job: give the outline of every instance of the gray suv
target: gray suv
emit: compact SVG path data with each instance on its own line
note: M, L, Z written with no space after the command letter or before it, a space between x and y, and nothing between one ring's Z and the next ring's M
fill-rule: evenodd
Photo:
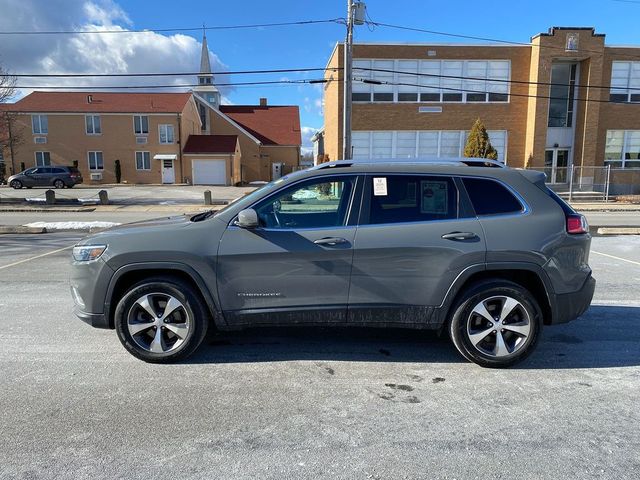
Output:
M115 329L122 344L132 355L149 362L171 362L191 354L203 340L208 328L223 330L272 325L399 327L447 331L460 353L468 360L489 368L514 365L533 351L543 326L567 322L581 315L590 305L595 285L588 262L591 237L585 220L545 186L544 173L500 167L494 162L464 159L419 163L347 161L329 163L283 177L220 210L129 224L86 237L74 248L71 287L78 317L95 327Z
M29 188L40 186L59 188L72 187L83 182L83 178L78 168L66 166L41 166L27 169L10 177L7 182L13 189L19 189L24 187Z

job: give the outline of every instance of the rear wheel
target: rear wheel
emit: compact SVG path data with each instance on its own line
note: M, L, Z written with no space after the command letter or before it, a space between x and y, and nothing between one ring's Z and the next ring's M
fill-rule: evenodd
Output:
M21 189L23 186L22 182L18 180L13 180L10 184L11 187L15 189Z
M542 321L541 310L534 296L527 290L516 283L500 280L481 282L472 286L463 294L454 308L450 324L450 334L454 344L458 350L466 359L485 367L506 367L511 366L525 359L534 349L540 333Z
M56 179L53 184L55 189L61 189L65 187L65 182L59 179Z
M193 353L205 337L208 325L208 310L197 291L190 285L180 280L167 277L160 277L143 281L130 288L118 303L115 314L115 325L118 337L125 348L133 355L142 360L153 363L170 363L186 357Z

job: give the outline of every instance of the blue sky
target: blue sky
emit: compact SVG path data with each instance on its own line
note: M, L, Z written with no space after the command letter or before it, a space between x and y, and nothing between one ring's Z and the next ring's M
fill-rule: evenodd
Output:
M302 0L234 1L191 0L187 2L160 0L15 0L0 0L0 30L69 29L114 25L129 29L160 29L186 27L278 22L345 17L346 0L306 1ZM375 21L448 32L526 42L536 33L547 31L550 26L594 26L600 34L605 32L607 44L640 44L638 21L640 17L640 2L608 0L540 0L536 2L451 0L440 2L425 0L368 0L367 4L369 17ZM190 38L168 32L161 36L152 34L120 36L92 35L65 37L0 37L0 61L13 73L93 72L102 73L141 71L192 71L198 68L200 32L187 32ZM210 50L214 56L214 68L232 70L324 67L336 41L343 41L345 26L332 23L318 25L211 31L207 33ZM270 104L299 104L306 140L311 130L322 126L321 86L238 87L223 92L227 100L235 104L256 104L260 97L268 97ZM449 43L457 39L380 27L372 31L366 26L358 26L355 35L356 41L426 42ZM320 74L292 74L265 76L231 76L231 81L319 78ZM95 80L93 85L105 84L104 80Z
M368 15L375 21L441 31L527 42L532 34L545 31L552 25L573 26L595 26L598 32L607 33L607 43L620 44L640 44L638 21L640 17L640 3L635 4L610 0L569 1L565 0L555 1L540 0L536 2L449 0L445 2L418 0L368 0ZM299 26L230 31L230 30L208 32L209 47L230 70L269 68L324 67L335 42L343 39L345 30L341 24ZM136 26L168 27L185 25L262 23L343 17L346 9L344 0L306 1L285 0L232 2L191 1L188 8L174 9L175 2L156 1L151 9L147 1L138 0L119 2ZM320 98L320 90L311 86L299 87L288 87L238 88L228 96L233 103L255 103L258 97L267 96L272 103L289 103L301 105L302 125L318 128L324 123L314 102ZM365 26L356 27L356 41L465 42L445 37L381 28L371 31ZM486 8L475 10L479 4ZM288 73L288 78L299 78Z

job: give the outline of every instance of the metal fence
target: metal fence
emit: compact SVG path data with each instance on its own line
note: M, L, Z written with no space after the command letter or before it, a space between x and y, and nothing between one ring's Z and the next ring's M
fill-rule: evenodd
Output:
M640 195L640 169L622 168L613 168L609 165L600 167L588 166L552 167L544 167L530 168L534 170L544 172L547 178L547 184L560 195L572 201L609 201L612 196L623 195Z

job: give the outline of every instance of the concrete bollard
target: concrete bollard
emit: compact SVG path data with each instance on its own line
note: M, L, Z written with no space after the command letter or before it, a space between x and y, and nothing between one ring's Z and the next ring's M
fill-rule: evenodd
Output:
M101 205L108 205L109 203L108 194L106 190L101 190L98 192L99 200Z
M207 205L212 205L212 200L211 191L207 190L205 191L204 192L204 204Z
M52 190L50 189L45 192L45 197L46 203L47 205L51 205L55 204L55 192Z

